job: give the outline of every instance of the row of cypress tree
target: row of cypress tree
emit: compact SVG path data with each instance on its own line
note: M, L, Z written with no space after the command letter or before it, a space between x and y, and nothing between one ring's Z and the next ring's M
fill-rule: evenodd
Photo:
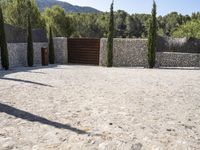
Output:
M152 16L150 20L150 24L148 36L148 60L149 68L153 68L155 65L155 61L156 49L155 51L156 47L156 43L157 29L157 25L156 10L156 4L154 0L153 3Z
M32 32L32 28L30 16L28 16L28 35L27 42L28 40L27 49L27 58L28 66L31 67L34 65L34 52L33 45ZM52 30L50 26L49 28L49 62L50 64L54 64L55 62L55 57L54 46L53 39Z
M7 70L9 69L9 59L7 46L6 37L5 31L4 22L3 14L1 6L0 7L0 41L1 59L1 64L4 69ZM34 64L34 51L33 47L32 30L31 19L29 15L28 17L28 25L27 34L28 32L27 41L27 63L29 67L32 67ZM54 45L53 41L53 37L51 28L50 26L49 43L49 62L50 64L54 64L55 62Z
M157 28L156 9L156 4L154 0L153 2L152 17L150 21L150 25L148 37L148 60L149 68L153 68L155 65L155 56L156 40ZM9 63L7 46L5 32L3 15L1 7L0 8L0 39L1 57L1 61L2 67L6 69L7 71L9 68ZM113 1L110 10L109 32L108 35L107 46L106 51L107 57L106 63L107 67L112 67L113 63L113 46L114 26L114 12L113 10L114 0ZM27 58L28 66L32 67L34 63L34 51L33 46L32 31L31 20L29 15L28 17L28 35L27 54ZM55 57L53 39L51 27L50 26L49 39L49 60L50 64L54 64L55 62Z
M150 19L150 24L148 36L148 60L149 68L153 68L155 65L156 44L157 26L156 9L156 4L154 0L153 2L153 6L151 20ZM109 30L108 36L106 52L106 66L108 67L112 67L113 63L113 45L114 27L114 14L113 10L114 0L113 1L111 5L110 11L110 15Z
M108 38L107 43L107 50L106 48L107 55L107 59L106 63L107 67L112 67L113 63L113 44L114 28L114 12L113 10L114 0L113 0L111 5L110 12L109 28Z
M6 38L4 26L4 20L1 5L0 7L0 43L1 57L1 61L2 67L6 70L10 69L9 68L9 63L8 52Z
M31 19L29 15L28 18L28 28L27 33L28 31L27 42L27 62L29 67L32 67L34 63L34 54L33 43L32 34L32 30Z

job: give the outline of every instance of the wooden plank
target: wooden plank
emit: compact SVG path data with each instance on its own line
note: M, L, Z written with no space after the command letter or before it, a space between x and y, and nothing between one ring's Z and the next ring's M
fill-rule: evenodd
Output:
M70 60L69 63L79 63L92 64L96 64L94 65L99 64L99 62L90 60Z
M99 59L100 43L100 39L86 38L71 38L69 39L68 40L68 50L69 62L72 63L87 64L91 64L98 65L99 63Z
M77 48L68 48L70 53L71 51L72 53L75 52L88 52L95 53L99 53L99 49L85 48L78 49L80 48L76 49Z

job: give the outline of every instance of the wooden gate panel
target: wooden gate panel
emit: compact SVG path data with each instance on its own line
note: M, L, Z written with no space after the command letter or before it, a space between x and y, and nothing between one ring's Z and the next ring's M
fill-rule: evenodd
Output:
M71 38L69 39L68 40L68 55L69 63L87 64L99 65L99 59L100 43L100 39L96 39L82 38Z

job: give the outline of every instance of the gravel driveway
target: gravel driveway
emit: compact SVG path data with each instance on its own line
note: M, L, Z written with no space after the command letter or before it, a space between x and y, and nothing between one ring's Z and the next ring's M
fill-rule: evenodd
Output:
M179 150L194 149L200 149L200 70L159 69L119 68L107 68L91 66L68 65L64 66L60 65L43 68L42 67L28 68L17 68L8 72L0 71L0 150L14 149L15 150L71 150L93 150L97 149L102 150L162 150L175 149Z

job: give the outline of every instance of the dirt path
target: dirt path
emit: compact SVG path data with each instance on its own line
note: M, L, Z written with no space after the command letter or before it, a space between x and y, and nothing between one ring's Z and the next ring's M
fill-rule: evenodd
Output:
M183 70L157 69L153 70L130 68L106 68L90 66L70 66L54 66L50 68L33 68L33 70L27 70L27 68L19 68L10 72L0 71L0 150L8 149L31 150L52 150L56 149L61 150L75 149L80 150L93 150L97 149L102 150L146 150L157 149L161 150L174 149L180 150L191 149L200 149L200 70Z

